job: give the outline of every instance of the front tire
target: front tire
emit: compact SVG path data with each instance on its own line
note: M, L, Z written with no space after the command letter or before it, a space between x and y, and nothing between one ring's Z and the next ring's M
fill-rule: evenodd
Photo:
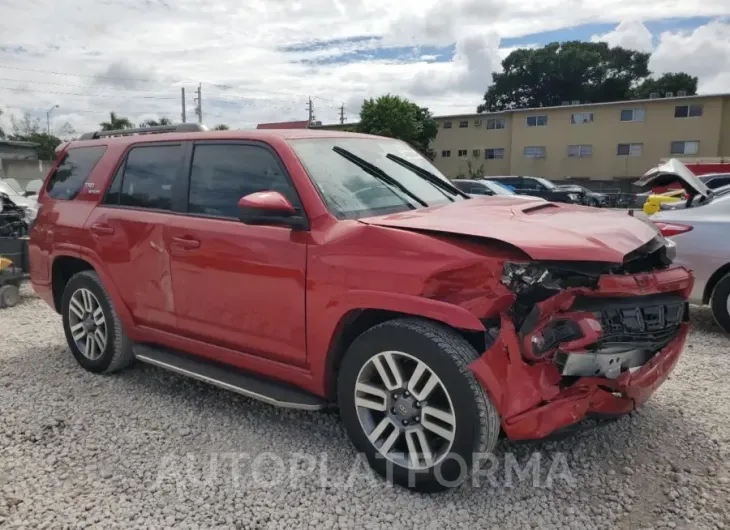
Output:
M718 324L725 332L730 333L730 273L719 280L715 286L711 297L710 304L714 318Z
M112 304L111 299L97 274L92 271L83 271L74 275L65 287L62 299L62 309L63 325L68 344L78 363L87 370L94 373L112 373L123 369L133 362L132 344L124 331L120 320Z
M462 336L446 326L417 319L396 319L378 325L363 333L352 343L343 360L338 379L338 398L342 420L356 448L366 456L371 466L376 472L397 484L420 492L434 492L457 486L468 478L478 464L479 455L491 452L496 445L500 429L499 416L491 401L467 366L480 356Z

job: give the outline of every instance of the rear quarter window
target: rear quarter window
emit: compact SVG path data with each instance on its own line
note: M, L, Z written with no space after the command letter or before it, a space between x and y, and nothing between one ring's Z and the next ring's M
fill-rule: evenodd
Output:
M71 200L75 198L88 178L90 174L103 155L106 150L106 146L93 146L91 147L83 147L71 148L63 155L63 159L50 178L46 187L46 194L53 199L62 200Z

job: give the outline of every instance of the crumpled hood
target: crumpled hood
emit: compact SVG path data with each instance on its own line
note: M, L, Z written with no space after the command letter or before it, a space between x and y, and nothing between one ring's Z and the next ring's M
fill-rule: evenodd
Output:
M621 263L625 255L650 241L659 234L651 224L632 217L627 213L559 203L529 203L507 197L488 197L483 199L473 199L438 206L382 216L364 218L359 221L369 225L489 238L505 242L517 247L536 260L596 261L615 263Z

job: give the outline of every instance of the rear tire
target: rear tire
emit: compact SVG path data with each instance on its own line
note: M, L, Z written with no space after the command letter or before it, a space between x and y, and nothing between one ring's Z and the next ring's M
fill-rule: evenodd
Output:
M366 331L353 342L343 359L338 378L338 399L342 420L357 450L365 455L374 470L389 481L419 492L435 492L459 485L476 470L478 455L491 452L496 445L500 431L499 416L493 404L468 367L479 355L467 341L452 329L439 324L417 319L396 319L378 325Z
M64 331L70 348L78 363L87 370L94 373L112 373L126 368L133 360L132 343L122 328L122 324L113 306L111 299L97 274L92 271L83 271L74 275L65 286L61 305Z
M6 284L0 288L0 308L10 308L15 306L19 301L19 289L16 285L10 284Z
M724 276L714 287L710 302L712 313L717 323L725 332L730 333L730 273Z

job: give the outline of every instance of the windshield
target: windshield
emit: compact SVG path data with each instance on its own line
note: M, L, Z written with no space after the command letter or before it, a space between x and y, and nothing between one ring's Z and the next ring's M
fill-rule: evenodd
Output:
M322 138L294 139L289 141L329 209L338 219L356 219L369 216L389 214L426 206L440 205L462 200L462 196L446 191L387 155L393 155L429 172L450 187L448 179L422 155L401 141L381 138L365 138L341 137L337 138ZM371 172L364 168L362 162L371 167Z
M515 193L506 187L499 183L494 181L485 181L484 184L488 187L497 195L515 195Z
M552 182L544 178L538 177L531 177L533 178L548 189L558 189L557 185L556 185Z

